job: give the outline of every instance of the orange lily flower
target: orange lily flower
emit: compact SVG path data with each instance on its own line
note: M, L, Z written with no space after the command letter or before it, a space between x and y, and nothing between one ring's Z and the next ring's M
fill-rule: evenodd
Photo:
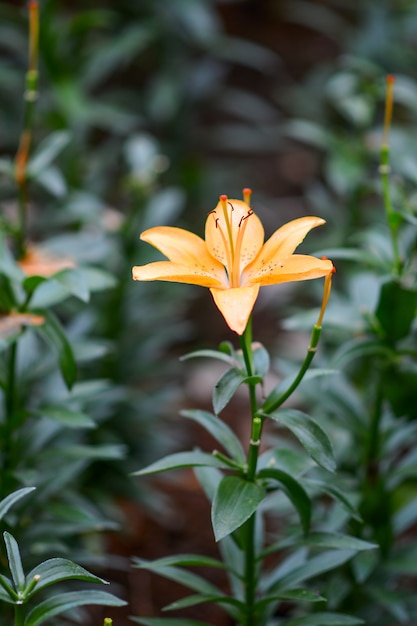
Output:
M180 228L160 226L148 229L141 234L141 239L149 243L162 252L169 260L133 267L133 279L142 281L161 280L193 284L208 287L218 308L231 329L241 335L245 330L261 286L293 281L312 279L328 275L333 269L333 262L306 255L294 255L294 251L311 229L324 223L323 219L316 217L305 217L293 220L281 227L264 244L264 231L261 221L250 207L251 190L243 189L244 201L231 199L222 194L215 209L208 215L205 228L205 240L193 233Z

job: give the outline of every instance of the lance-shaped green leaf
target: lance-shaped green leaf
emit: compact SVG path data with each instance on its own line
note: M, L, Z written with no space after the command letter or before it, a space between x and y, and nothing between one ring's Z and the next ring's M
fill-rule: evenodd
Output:
M75 563L67 559L59 558L52 558L43 562L30 571L26 577L26 587L28 587L36 577L40 577L32 592L29 593L27 597L29 598L41 589L53 584L67 580L81 580L89 582L107 584L104 580L94 575Z
M242 371L236 368L231 368L223 374L214 387L212 400L214 411L217 415L222 411L229 402L239 387L245 380L245 376Z
M77 369L72 349L69 342L57 317L53 314L51 310L43 310L39 313L45 318L45 324L36 327L36 332L47 340L57 352L60 369L65 382L68 388L71 388L76 379L77 373Z
M35 151L28 164L27 171L29 177L36 178L59 154L69 143L71 138L68 131L57 131L52 133L43 140Z
M70 268L62 270L55 274L54 273L53 279L60 283L70 295L72 295L84 302L88 302L90 296L87 281L82 271Z
M187 467L208 466L220 468L225 468L228 466L213 455L196 450L197 451L191 451L175 453L167 456L151 464L144 468L133 473L133 475L147 475L161 472L169 470Z
M304 533L308 533L311 519L311 503L308 495L300 483L289 474L286 472L277 468L266 468L258 471L258 478L266 478L278 482L298 512Z
M293 589L280 593L282 594L275 594L264 597L262 599L255 603L255 609L259 609L263 607L272 602L276 602L278 600L312 602L316 602L325 601L326 598L310 590L304 589Z
M81 591L63 593L49 598L38 605L27 615L24 626L39 626L54 616L60 614L64 613L75 607L89 605L112 606L117 607L126 605L126 602L106 592L91 590L79 590Z
M181 361L183 361L194 358L211 358L219 360L226 363L231 366L236 363L234 357L222 351L218 350L203 349L203 350L194 351L185 355L180 358Z
M341 489L327 481L321 480L309 479L305 479L305 484L310 486L314 489L319 490L325 493L340 503L343 507L352 517L362 523L362 519L359 513L351 502Z
M202 577L193 572L174 566L164 564L165 559L159 559L152 561L148 561L138 558L133 558L133 566L142 569L154 572L163 577L183 585L188 588L201 594L212 595L225 595L215 586Z
M267 589L269 593L278 594L292 588L300 583L325 573L342 565L352 558L357 553L352 550L328 550L300 563L296 563L288 572L288 568L282 576L279 566L274 572L267 582Z
M329 438L320 426L309 415L297 410L289 409L287 410L278 410L268 415L273 420L288 428L297 438L304 447L313 460L319 465L330 471L335 471L335 462L332 447Z
M327 532L312 532L303 536L299 534L290 536L284 539L281 539L267 547L268 548L261 553L260 558L263 558L268 555L281 550L285 550L292 547L308 546L313 547L328 548L347 550L353 550L357 552L372 550L379 548L377 544L362 540L352 536L339 533Z
M365 623L362 619L338 613L324 613L315 613L305 616L296 618L285 622L285 626L354 626Z
M250 482L239 476L227 476L220 482L213 501L212 510L212 523L216 541L220 540L231 533L242 525L257 509L259 505L266 496L266 491L264 487L259 484L254 482Z
M231 428L216 416L208 412L200 410L185 410L181 412L182 416L192 419L204 427L224 448L237 463L243 465L246 461L245 453L239 440Z
M211 626L210 624L197 620L179 618L181 619L173 618L146 618L130 617L131 620L136 623L141 624L144 626Z
M25 587L25 576L22 565L19 547L17 542L13 536L9 532L4 532L3 536L5 542L9 567L16 590L22 592Z
M230 605L240 610L240 612L244 614L245 610L245 604L235 598L222 595L193 594L172 603L164 607L164 611L174 610L178 610L204 603L213 603L226 605ZM226 611L228 609L224 607ZM236 611L232 612L236 614Z
M8 511L16 502L29 493L35 490L35 487L26 487L18 490L12 493L3 499L0 503L0 520L4 517Z
M60 423L69 428L95 428L96 424L87 414L61 406L48 406L34 411L35 414L44 416Z

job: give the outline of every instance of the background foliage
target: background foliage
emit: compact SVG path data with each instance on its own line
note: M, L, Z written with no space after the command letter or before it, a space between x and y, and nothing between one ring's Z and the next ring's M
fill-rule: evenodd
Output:
M320 214L328 223L306 246L309 252L323 251L338 264L332 300L326 319L326 344L319 355L319 365L342 373L302 387L299 401L319 412L331 435L340 471L340 487L359 508L364 522L349 521L337 506L330 512L324 501L322 523L379 543L382 549L374 562L359 560L323 582L333 599L329 610L343 610L372 624L413 623L417 609L413 598L415 501L415 301L415 134L417 104L415 3L390 0L361 2L294 0L219 2L212 0L125 0L115 3L41 1L39 100L36 109L29 187L29 239L77 261L78 273L66 280L48 280L37 286L30 306L49 310L59 321L77 362L77 382L67 388L72 362L59 338L49 347L34 329L1 327L2 377L7 368L10 346L18 341L19 421L13 440L12 463L1 483L2 498L19 487L34 486L38 489L18 502L4 518L4 529L17 537L28 570L42 558L67 557L121 581L120 595L130 600L126 584L127 558L109 557L109 531L135 526L138 510L157 520L162 509L173 524L164 490L130 478L130 471L192 441L195 432L177 422L177 407L196 399L196 364L177 365L177 357L191 348L212 345L225 338L225 328L203 292L179 285L132 285L130 267L150 260L152 252L138 242L139 231L154 224L175 224L199 231L221 192L237 198L243 185L254 188L254 204L270 232L282 221L305 214ZM16 191L12 168L22 126L24 80L27 64L27 11L24 3L0 2L0 197L3 229L16 218ZM290 375L302 354L309 315L299 311L319 301L317 286L265 290L254 315L254 338L268 344L278 376ZM396 75L394 121L391 136L392 198L401 222L399 238L404 268L400 283L392 280L392 254L378 171L386 73ZM9 286L19 300L22 279L5 235L1 247L1 313L10 312ZM87 620L87 616L74 613L73 619Z

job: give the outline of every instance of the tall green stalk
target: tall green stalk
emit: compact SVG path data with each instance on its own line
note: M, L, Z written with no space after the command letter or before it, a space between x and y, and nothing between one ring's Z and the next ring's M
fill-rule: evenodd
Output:
M245 550L245 569L244 573L245 585L245 603L246 607L245 626L256 626L257 621L254 609L256 597L256 588L257 584L256 565L255 535L256 527L256 513L254 513L245 524L243 530L243 534ZM262 420L257 416L258 408L256 397L256 383L250 381L248 384L250 397L251 413L251 436L248 455L247 480L254 481L256 473L262 428ZM252 328L251 317L244 333L240 339L247 375L251 378L254 374L252 348Z
M26 74L26 85L24 99L24 104L23 125L20 138L18 150L15 159L15 179L18 190L18 226L16 230L16 250L18 258L23 257L26 251L27 211L27 205L28 201L27 192L27 167L32 141L35 104L38 98L38 60L39 38L39 6L37 1L33 0L28 4L29 12L29 55L28 70Z

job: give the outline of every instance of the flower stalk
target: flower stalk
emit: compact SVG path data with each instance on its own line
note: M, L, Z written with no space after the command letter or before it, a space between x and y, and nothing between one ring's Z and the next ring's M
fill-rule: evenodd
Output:
M380 171L382 186L382 191L383 201L390 233L393 256L393 273L398 276L401 272L401 260L398 242L398 230L401 220L401 218L393 207L391 195L390 180L390 147L389 138L392 120L395 76L388 75L386 81L386 92L385 109L383 131L383 136L380 155Z
M22 258L25 254L26 250L27 206L27 167L32 141L35 104L38 98L38 62L39 40L39 4L37 0L31 0L28 5L29 13L29 50L28 69L26 75L26 86L24 98L24 104L23 125L18 148L15 158L15 179L18 191L18 227L16 231L16 245L18 258Z

